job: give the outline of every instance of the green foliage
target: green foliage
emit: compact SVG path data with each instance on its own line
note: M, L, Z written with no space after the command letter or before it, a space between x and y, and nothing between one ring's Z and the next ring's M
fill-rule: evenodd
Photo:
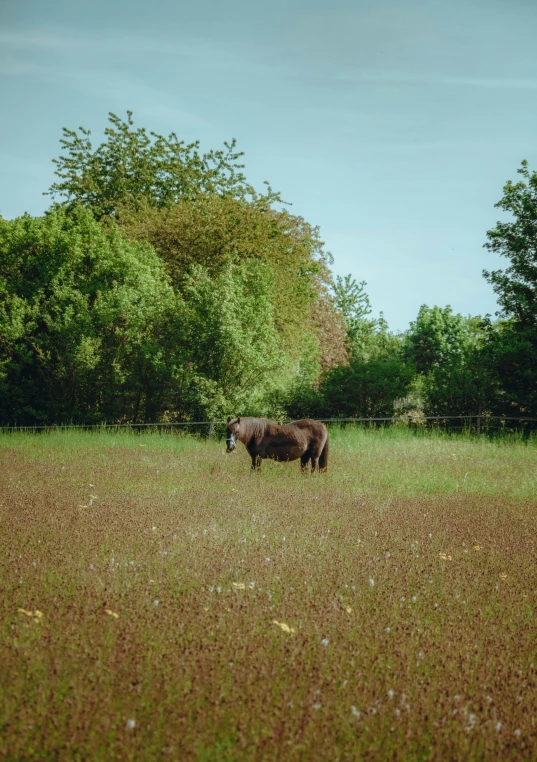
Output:
M339 312L335 316L326 302L325 292L330 281L328 261L318 230L299 217L293 216L286 210L275 210L267 206L266 199L258 198L249 201L211 194L201 194L193 201L180 200L170 208L158 209L145 205L135 212L123 210L119 215L119 226L130 239L150 242L164 262L175 289L182 294L186 276L193 267L203 266L215 280L226 267L252 261L264 263L270 267L273 279L272 300L272 316L284 354L282 358L282 373L287 374L308 354L312 337L316 342L324 362L322 367L329 367L345 360L345 339ZM332 326L334 330L326 331L326 326Z
M537 330L537 172L529 172L527 162L523 161L518 171L525 180L517 183L507 182L504 188L504 196L495 206L513 215L514 219L506 222L497 222L496 227L487 233L488 240L485 247L506 257L511 262L506 270L484 271L484 277L492 284L505 317L511 317L519 324L532 326Z
M205 268L195 267L184 277L182 322L188 327L181 337L183 346L188 346L189 362L180 370L175 405L194 417L221 415L230 410L251 412L262 410L263 400L277 382L277 372L284 361L272 312L273 273L269 265L258 260L251 260L238 265L228 264L214 279ZM186 398L192 399L193 405L186 405ZM200 379L204 380L202 396L201 392Z
M420 389L425 413L429 415L457 415L474 414L495 408L496 380L487 345L488 327L479 317L466 317L453 313L451 307L439 308L422 305L416 321L412 323L405 340L404 354L408 361L413 363L421 379Z
M205 267L195 266L185 275L181 295L173 291L162 262L148 244L125 242L116 226L104 230L88 211L78 208L69 214L59 209L42 218L25 217L9 222L0 220L0 347L3 355L0 370L0 421L18 423L118 420L154 420L166 413L167 418L185 419L218 415L231 408L249 409L262 404L261 399L273 386L283 358L272 312L273 273L269 264L256 260L227 265L213 278Z
M366 360L356 355L351 358L348 366L336 368L326 375L319 389L332 416L360 417L391 416L394 410L394 401L407 393L413 378L413 368L404 361L396 336L391 340L387 339L385 346L381 346Z
M176 353L165 330L175 307L175 298L160 261L148 245L125 243L117 230L106 234L88 211L78 209L70 217L63 211L52 212L43 218L24 217L11 221L0 220L0 343L2 358L0 382L0 420L21 422L95 420L109 416L118 419L138 409L142 396L150 397L161 382L170 358Z
M260 195L246 181L234 141L224 144L226 149L200 154L198 143L186 144L173 133L168 138L135 126L129 111L126 120L110 113L104 141L94 148L89 131L81 127L78 132L65 129L62 141L63 155L55 161L58 180L48 192L69 209L78 203L90 209L96 218L105 222L116 221L130 240L149 242L164 262L176 293L181 296L191 273L201 266L215 282L226 268L253 259L269 264L273 274L272 315L281 349L281 384L291 383L297 369L311 362L312 339L317 349L316 378L320 372L346 360L345 336L340 313L334 306L329 292L332 280L328 267L330 255L325 253L318 229L284 209L281 197L269 187Z
M537 342L534 328L528 325L521 324L514 320L508 320L489 325L488 330L485 358L490 375L497 379L496 383L498 391L493 410L497 413L527 416L534 416L537 412Z
M369 298L365 291L366 281L357 283L350 273L344 277L337 276L333 289L335 304L343 316L348 337L351 345L359 344L364 332L371 325L371 321L365 320L372 310Z
M454 314L450 305L443 308L436 306L431 308L424 304L420 309L416 321L412 322L406 338L405 349L405 356L414 363L418 373L427 373L435 368L441 367L451 363L462 356L468 346L474 342L479 323L479 318L465 318L459 314Z
M132 112L128 111L126 122L115 114L109 113L109 125L105 130L106 140L94 149L89 130L79 126L79 132L64 128L61 143L64 154L54 161L58 179L49 190L49 195L60 198L69 208L78 203L90 208L97 218L115 215L119 205L137 208L142 201L157 207L169 206L181 199L193 200L201 193L216 193L238 197L255 194L242 173L243 165L237 162L243 154L236 150L235 140L224 144L224 149L212 150L201 155L198 142L187 144L172 133L167 137L134 126ZM279 197L269 190L269 199Z
M505 270L485 271L484 276L492 284L502 310L501 315L509 320L490 330L489 354L499 381L503 411L507 410L515 414L535 416L537 412L537 172L529 170L525 160L518 171L524 179L517 183L508 182L504 187L504 196L495 206L512 215L512 220L497 223L495 228L487 232L486 248L507 258L510 264Z

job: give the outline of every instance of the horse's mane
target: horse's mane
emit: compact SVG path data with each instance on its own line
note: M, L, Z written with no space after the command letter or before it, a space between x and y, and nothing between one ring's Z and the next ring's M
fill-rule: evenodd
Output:
M248 417L241 417L240 422L240 430L239 439L247 441L253 437L258 437L263 436L267 427L271 422L264 418Z

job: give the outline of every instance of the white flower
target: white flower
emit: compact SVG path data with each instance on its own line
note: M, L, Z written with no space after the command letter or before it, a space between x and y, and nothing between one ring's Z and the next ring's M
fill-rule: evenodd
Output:
M156 607L159 605L159 600L157 599L158 600L154 600L153 604L155 608Z
M136 725L136 721L132 718L127 720L126 727L129 731L130 730L134 729Z
M391 632L391 628L390 627L386 627L385 630L385 632L389 634Z
M387 692L387 694L390 699L393 698L394 694L394 691L391 689L390 688Z
M516 729L514 732L514 734L516 737L520 737L521 733L521 731L520 729Z
M495 726L495 728L496 732L500 732L502 727L502 723L501 722L497 722Z
M370 587L373 587L375 583L373 578L371 578L370 577L369 582Z
M324 638L321 642L321 645L325 647L329 644L329 640L328 638Z
M357 719L359 719L361 715L360 711L354 706L355 705L351 706L351 712L353 716Z

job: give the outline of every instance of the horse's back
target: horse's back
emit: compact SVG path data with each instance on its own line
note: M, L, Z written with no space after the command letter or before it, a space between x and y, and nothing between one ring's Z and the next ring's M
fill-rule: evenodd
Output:
M306 418L291 422L293 423L287 425L294 426L302 430L308 430L314 433L327 433L327 429L323 423L314 419Z

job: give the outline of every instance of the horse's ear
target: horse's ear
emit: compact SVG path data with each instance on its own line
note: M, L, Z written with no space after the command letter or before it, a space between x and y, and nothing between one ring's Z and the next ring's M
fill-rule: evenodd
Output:
M239 416L237 419L237 422L239 425L241 420Z
M231 417L229 416L228 415L227 420L228 425L231 420Z

